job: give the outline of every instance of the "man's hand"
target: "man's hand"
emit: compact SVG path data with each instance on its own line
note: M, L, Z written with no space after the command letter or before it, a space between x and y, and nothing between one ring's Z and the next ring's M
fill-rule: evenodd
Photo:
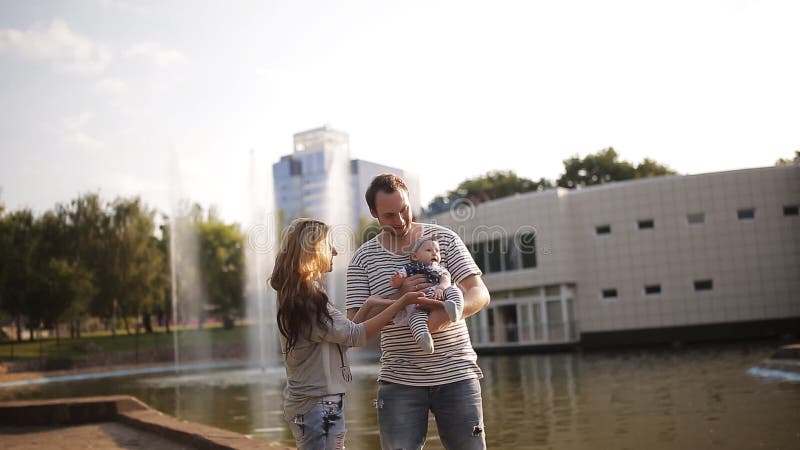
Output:
M398 289L398 296L401 296L406 293L411 292L419 292L423 291L433 285L427 281L427 277L423 274L416 274L403 279L402 283Z

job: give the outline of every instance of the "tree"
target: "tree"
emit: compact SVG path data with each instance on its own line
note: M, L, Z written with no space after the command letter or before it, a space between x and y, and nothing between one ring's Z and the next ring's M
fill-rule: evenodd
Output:
M93 283L93 274L85 268L80 266L77 262L70 263L64 260L52 260L49 265L52 295L57 303L64 303L66 307L61 312L57 319L70 324L70 338L80 338L80 324L88 313L90 303L97 291Z
M557 183L559 187L568 188L577 188L611 182L666 175L677 173L671 169L646 157L637 167L626 161L618 161L618 153L610 147L594 154L590 154L582 159L576 155L564 161L564 172L559 178Z
M364 243L376 236L381 232L381 226L377 220L369 220L362 217L360 220L360 225L357 237L357 243L359 246Z
M60 316L69 305L70 297L59 289L69 290L68 284L73 273L68 270L70 264L64 260L66 245L66 228L65 215L52 211L48 211L33 222L33 234L32 238L35 245L32 261L32 270L29 274L29 293L23 306L22 312L27 318L32 335L34 329L39 327L54 328Z
M663 176L677 173L666 166L662 165L651 159L645 158L636 168L635 178L645 178Z
M170 243L170 218L163 214L162 219L163 224L160 226L161 236L158 242L158 248L163 256L165 263L161 274L162 298L161 304L154 305L154 311L156 314L159 325L164 324L166 333L170 334L170 324L174 320L172 306L173 287L172 280L172 270L171 259L172 257ZM145 329L148 333L152 332L149 314L144 316L144 323Z
M106 244L108 239L110 223L109 216L96 192L79 196L66 205L56 205L56 211L65 216L66 226L66 247L64 259L75 265L76 274L85 272L91 275L92 290L85 290L86 297L75 301L81 304L71 306L65 313L65 320L69 321L72 337L80 337L81 322L89 312L111 310L104 305L114 281L107 279L110 275L106 264L108 261Z
M5 209L4 205L0 202L0 316L8 313L5 306L5 299L9 294L7 287L7 279L9 272L13 268L9 267L10 256L13 249L11 240L12 240L9 223L11 223L4 213Z
M112 317L121 317L129 334L128 317L137 317L160 302L163 291L159 283L164 263L163 255L158 249L158 243L154 236L154 212L142 204L139 198L127 199L119 198L111 204L111 224L107 250L109 257L110 284L107 291L112 299Z
M435 197L428 207L431 213L436 213L444 211L455 201L461 199L466 199L474 204L505 197L520 193L543 190L552 186L552 182L543 178L537 181L518 176L512 171L490 171L483 175L463 181L453 190L448 192L444 195Z
M244 237L236 224L225 224L217 218L213 211L209 211L209 220L196 223L200 247L200 267L207 300L212 307L222 314L227 328L231 327L233 323L232 317L240 314L244 305ZM197 325L202 325L202 319Z
M800 150L797 150L793 159L785 158L781 158L776 161L775 165L787 165L796 163L800 163Z
M58 258L53 258L48 261L47 265L40 274L43 282L39 283L42 289L37 292L38 303L42 303L41 320L46 328L54 327L58 321L63 320L73 323L81 318L87 311L89 301L94 293L91 273L77 264ZM71 337L77 337L77 330L71 327Z
M34 227L34 215L28 208L4 215L2 219L3 224L2 228L4 252L0 256L0 273L3 277L0 283L0 299L2 299L2 309L15 321L17 333L17 340L22 342L22 335L25 306L34 292L35 262L35 256L38 239ZM32 325L28 319L26 325ZM29 338L33 339L33 333Z

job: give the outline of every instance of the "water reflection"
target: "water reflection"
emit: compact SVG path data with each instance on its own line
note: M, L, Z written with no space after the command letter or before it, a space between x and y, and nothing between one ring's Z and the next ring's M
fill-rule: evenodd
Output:
M747 374L749 368L775 350L772 344L752 344L679 349L592 353L573 353L482 357L478 360L486 375L482 383L487 441L490 449L673 449L696 448L740 449L767 448L800 448L800 382L775 381ZM283 368L234 370L180 375L136 377L34 386L24 389L0 389L0 399L122 394L134 395L160 410L183 419L205 423L270 440L291 443L291 435L281 419ZM348 394L348 449L379 449L376 416L373 404L377 363L354 367L355 388ZM441 449L434 422L430 420L427 449Z

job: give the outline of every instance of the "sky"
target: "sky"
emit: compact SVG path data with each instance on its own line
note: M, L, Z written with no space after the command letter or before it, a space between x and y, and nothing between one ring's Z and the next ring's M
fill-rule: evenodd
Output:
M175 195L216 207L225 220L243 222L248 219L252 182L261 196L271 195L270 166L292 150L292 134L326 124L350 134L351 156L419 173L423 204L464 180L494 170L512 170L528 179L558 178L565 159L613 146L623 159L636 163L649 156L684 175L770 165L800 149L800 26L800 1L589 1L236 1L224 2L101 0L23 1L0 0L0 201L10 210L28 207L40 212L88 192L99 192L104 199L137 195L153 208L167 212Z

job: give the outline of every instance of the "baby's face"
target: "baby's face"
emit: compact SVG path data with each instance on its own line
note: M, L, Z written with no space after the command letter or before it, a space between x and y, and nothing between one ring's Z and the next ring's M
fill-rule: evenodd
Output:
M430 264L434 262L440 263L440 248L438 242L434 241L426 241L418 248L416 252L411 255L412 260L424 264Z

